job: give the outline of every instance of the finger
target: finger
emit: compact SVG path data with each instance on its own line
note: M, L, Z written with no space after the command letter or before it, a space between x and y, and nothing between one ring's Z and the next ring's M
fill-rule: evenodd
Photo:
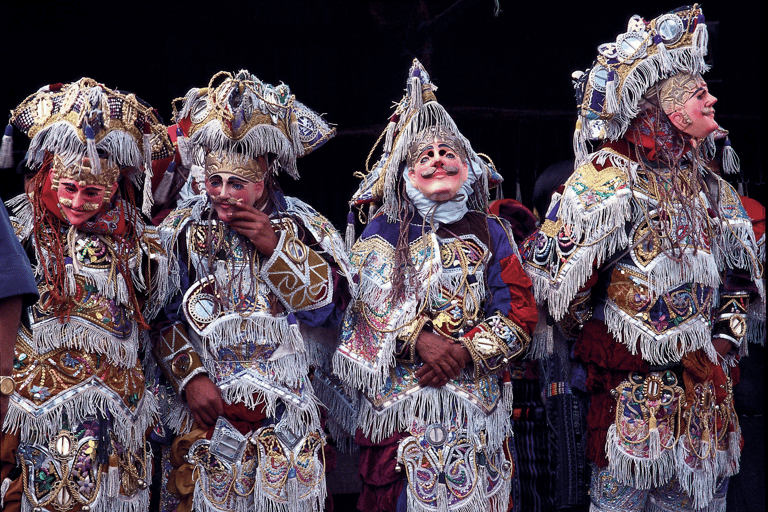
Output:
M218 395L216 401L214 405L214 409L216 413L217 419L224 414L223 400L222 399L220 395Z
M426 370L420 377L417 372L418 381L419 385L424 386L429 386L434 381L438 380L437 375L431 368L425 366L420 369L420 371L426 369Z
M444 357L439 360L438 363L442 369L448 379L453 378L460 373L461 369L457 361L453 358L452 354L448 353Z
M237 201L239 202L233 204L233 206L239 209L243 212L248 212L254 214L258 214L266 216L266 214L252 205L250 205L241 200Z

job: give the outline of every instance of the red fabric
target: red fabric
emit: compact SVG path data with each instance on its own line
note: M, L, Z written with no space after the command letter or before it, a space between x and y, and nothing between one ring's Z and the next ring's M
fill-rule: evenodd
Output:
M536 230L536 219L532 212L521 203L513 199L509 198L494 201L490 204L488 209L490 213L508 221L512 227L514 240L517 244L521 244L523 240Z
M359 472L362 483L361 490L357 505L358 509L368 512L395 512L398 498L402 491L405 483L405 473L394 471L397 463L396 458L399 441L409 435L407 432L398 432L378 443L373 443L358 429L355 436L355 442L360 446Z
M516 256L512 255L500 261L501 270L501 277L504 282L509 285L509 291L511 295L509 318L524 329L527 334L532 334L538 320L538 315L532 292L532 284L530 279L524 271L519 261Z
M229 404L224 402L224 417L236 428L244 435L255 429L260 427L262 422L267 416L264 411L264 404L258 404L255 409L250 409L243 403ZM206 439L211 440L215 426L209 428L206 435Z
M606 369L625 372L633 371L648 372L649 368L639 354L632 355L624 344L615 340L613 336L602 321L592 319L587 322L579 335L574 349L577 357L581 358L584 362L593 364Z
M586 385L591 394L591 402L587 418L587 431L586 458L600 467L605 467L608 463L605 453L605 446L608 429L615 419L616 401L608 392L619 385L627 376L630 371L648 372L649 368L639 355L632 355L625 345L615 340L603 322L593 319L587 322L579 335L574 350L576 356L586 363L587 371Z
M757 201L751 198L744 196L740 196L741 201L749 217L752 221L753 229L755 233L755 237L759 240L765 232L765 207Z

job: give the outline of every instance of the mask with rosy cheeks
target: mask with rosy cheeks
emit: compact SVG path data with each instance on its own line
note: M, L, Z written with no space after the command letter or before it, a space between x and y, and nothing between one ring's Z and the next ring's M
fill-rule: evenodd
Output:
M220 219L225 220L228 214L237 210L236 204L240 203L254 206L263 198L265 185L264 181L256 182L249 182L243 179L238 176L227 173L217 173L206 177L206 191L210 195L214 208Z
M706 82L698 75L680 73L663 81L659 88L659 92L662 108L674 126L682 132L696 139L702 140L719 127L714 118L715 111L714 106L718 99L709 93Z
M265 179L268 167L268 159L265 154L255 158L240 156L233 157L209 153L206 157L205 166L206 182L206 190L220 219L227 219L227 214L236 210L235 205L239 203L255 206L263 197L265 186Z
M468 177L468 166L453 141L446 141L439 139L435 139L431 142L420 145L418 153L411 155L408 174L411 184L428 199L440 202L449 200L455 197Z
M103 205L109 201L116 191L116 183L109 191L104 185L89 184L66 178L60 178L56 192L58 202L64 215L73 226L79 226L96 215Z

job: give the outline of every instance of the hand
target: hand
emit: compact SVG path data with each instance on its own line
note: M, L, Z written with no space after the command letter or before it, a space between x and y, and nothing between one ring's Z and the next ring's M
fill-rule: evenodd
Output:
M248 238L260 253L266 256L272 256L279 239L272 226L268 215L252 206L246 204L241 201L233 205L238 209L227 214L226 222L238 233Z
M224 405L220 390L210 379L207 375L199 374L192 378L185 388L185 394L187 403L192 411L195 422L199 425L208 428L214 426L219 416L223 415Z
M425 365L417 371L416 375L419 379L420 385L426 386L441 387L449 380L456 378L471 359L469 352L464 347L450 339L427 331L421 331L417 339L415 348L420 358L424 361Z

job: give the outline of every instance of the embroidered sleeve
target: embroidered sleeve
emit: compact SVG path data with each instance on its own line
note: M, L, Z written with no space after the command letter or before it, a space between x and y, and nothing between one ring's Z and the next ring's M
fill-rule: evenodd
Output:
M311 310L328 305L333 299L333 278L331 266L316 252L299 239L287 231L281 231L279 240L273 254L263 266L260 273L271 290L279 299L288 311L293 312Z
M521 356L525 351L530 341L530 337L520 326L499 312L486 319L458 340L469 351L474 363L474 376L476 377L497 371L505 366L511 361Z
M562 197L551 208L539 231L528 240L524 251L526 270L534 284L534 293L538 303L547 306L554 319L559 321L567 314L570 304L592 275L594 265L600 266L604 261L628 245L625 223L630 217L631 205L631 192L629 185L631 169L635 164L612 152L602 151L595 154L593 160L578 167L566 183Z
M713 328L713 338L719 338L727 341L737 348L741 347L743 339L747 333L747 313L749 306L749 293L745 291L740 292L735 292L725 293L720 296L720 306L717 312Z
M199 356L191 345L183 324L177 323L163 331L155 342L154 347L155 356L165 375L178 395L181 396L186 386L193 377L206 372Z

